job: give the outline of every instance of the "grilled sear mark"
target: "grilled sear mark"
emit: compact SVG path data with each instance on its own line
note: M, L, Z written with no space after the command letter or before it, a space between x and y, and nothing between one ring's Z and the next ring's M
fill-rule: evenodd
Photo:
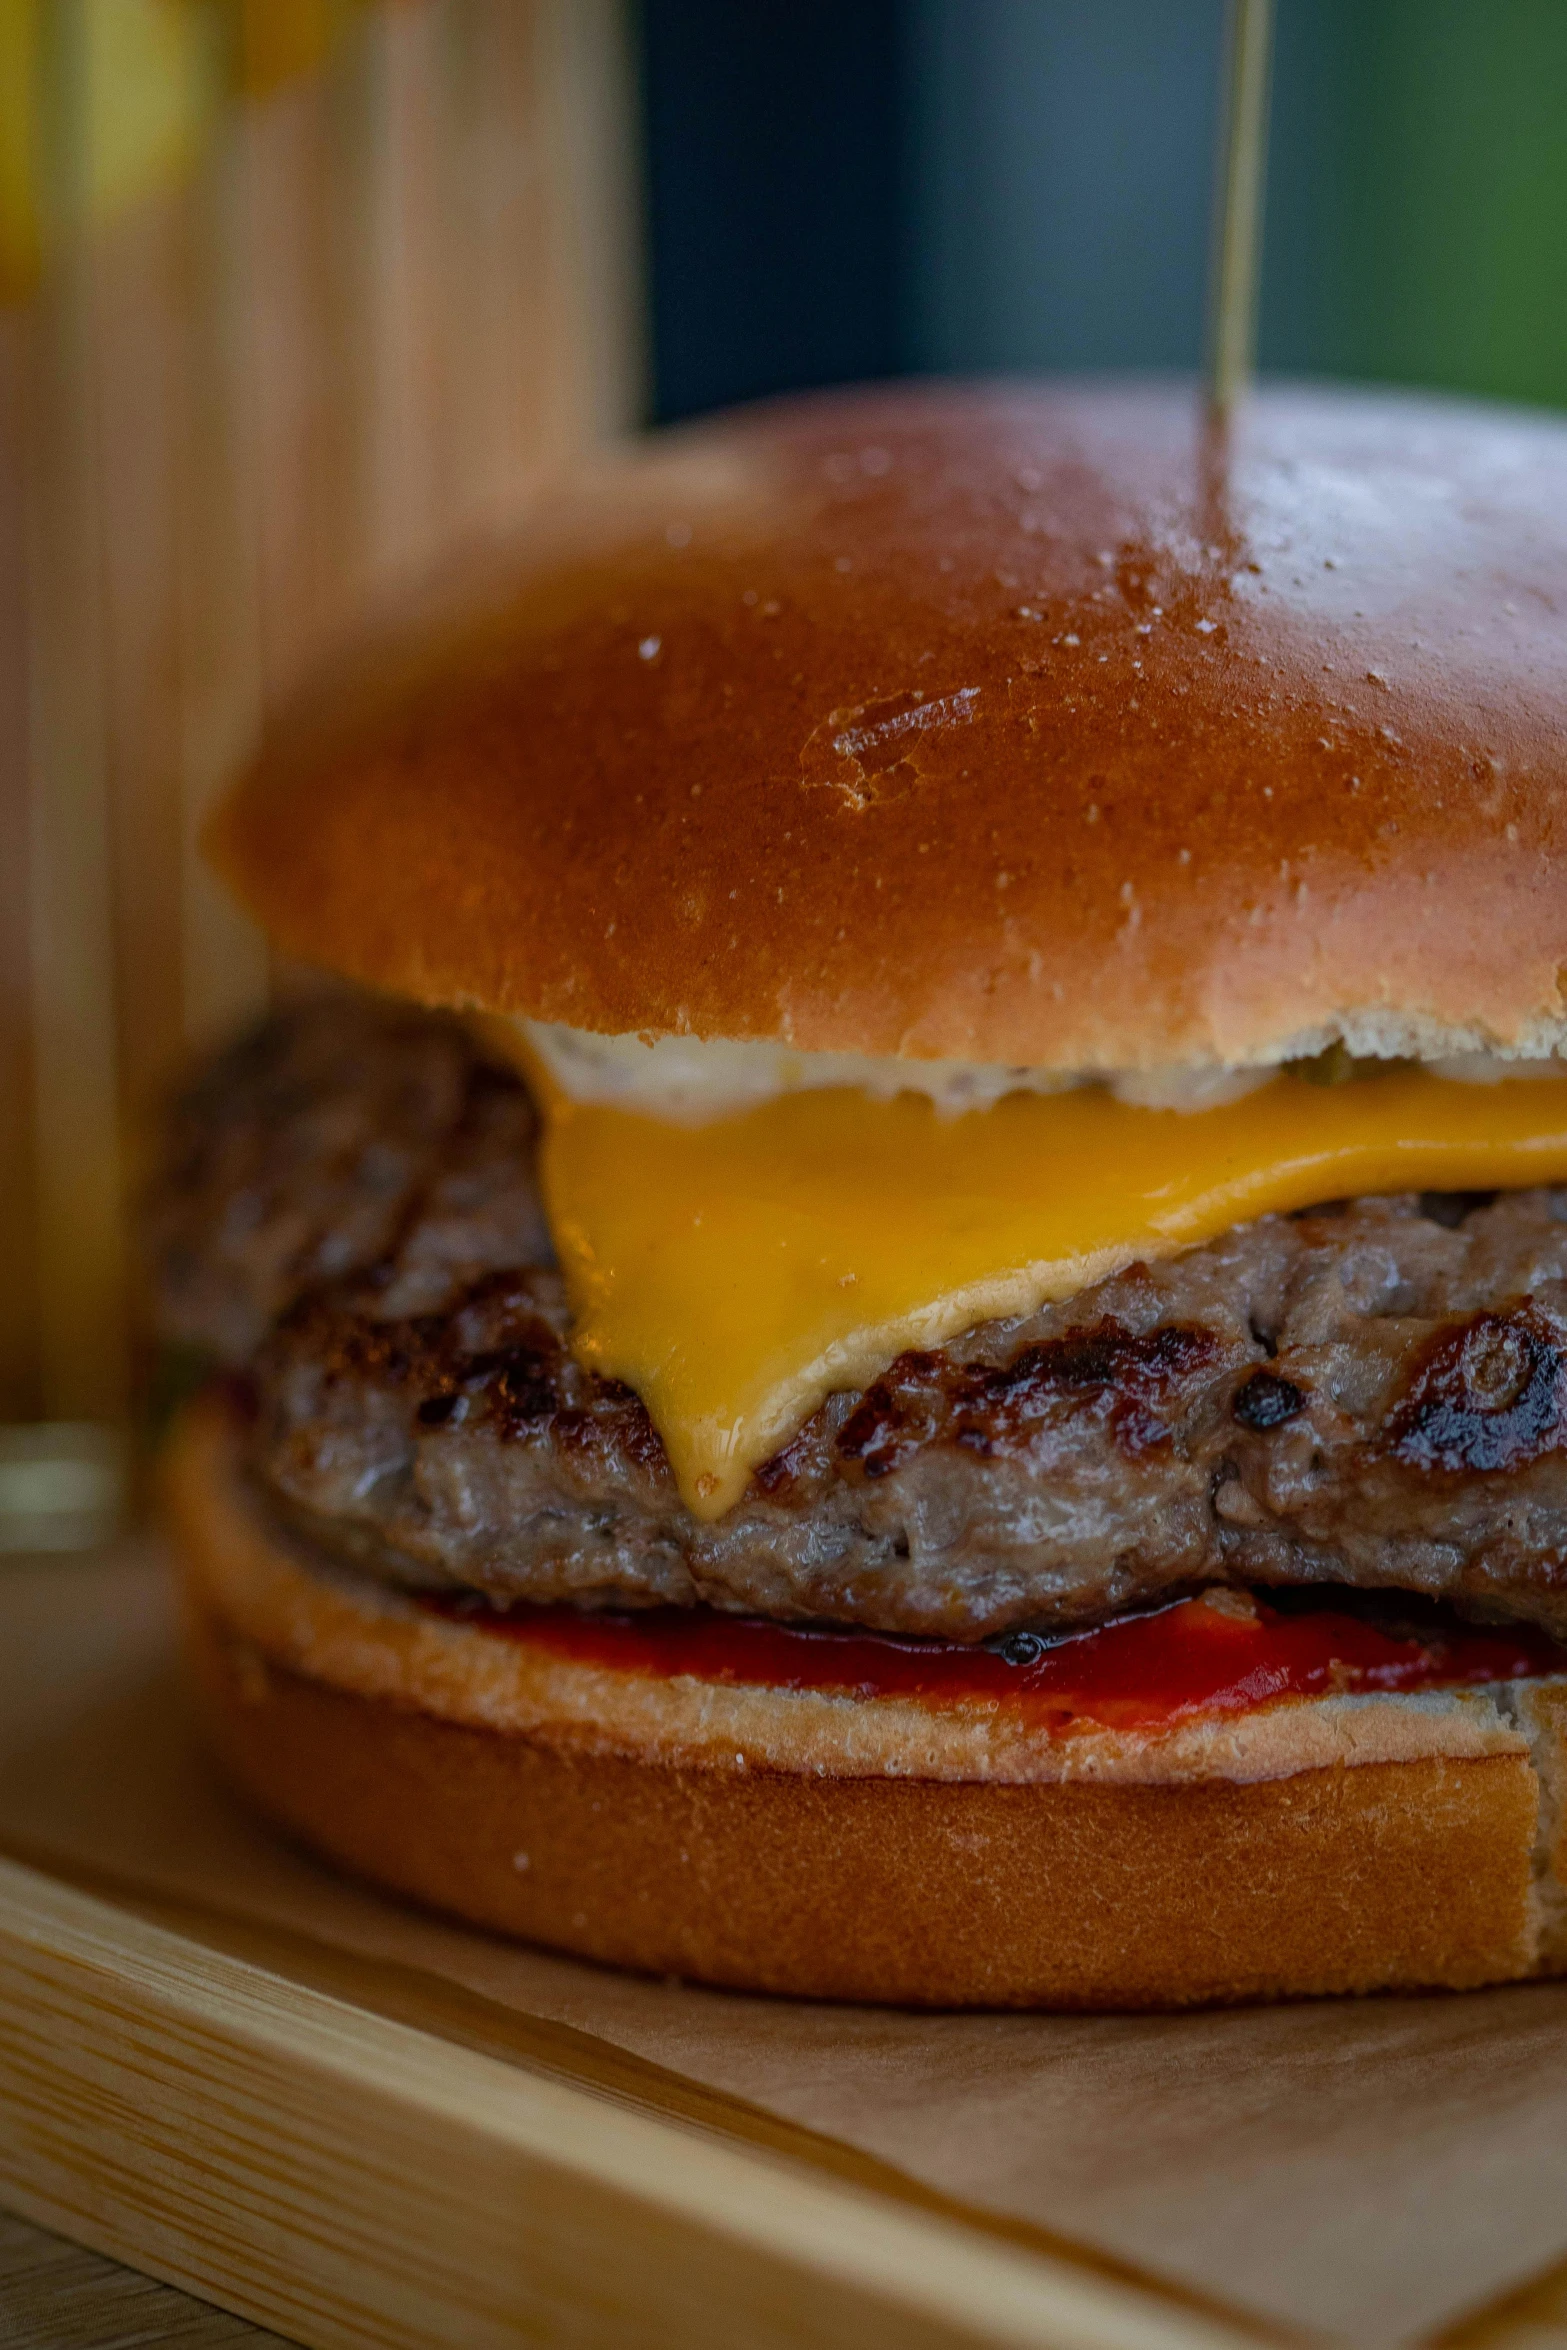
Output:
M457 1363L454 1376L461 1387L478 1393L506 1438L518 1438L559 1409L560 1398L549 1358L559 1350L536 1343L485 1350Z
M865 1476L875 1479L891 1474L917 1447L936 1438L945 1416L948 1382L941 1376L947 1367L939 1354L909 1351L898 1357L883 1377L872 1384L837 1436L835 1451L844 1462L857 1465Z
M405 1394L414 1434L485 1425L505 1443L546 1436L564 1451L594 1455L617 1443L642 1467L667 1473L661 1446L640 1401L626 1385L577 1369L560 1337L534 1305L526 1274L495 1273L470 1283L447 1313L380 1321L358 1310L336 1291L317 1291L287 1314L263 1355L263 1364L278 1365L288 1358L314 1362L324 1389L368 1381Z
M871 1479L887 1476L923 1444L950 1444L983 1458L1028 1456L1048 1431L1070 1416L1087 1413L1106 1422L1120 1448L1135 1459L1168 1443L1175 1412L1192 1382L1206 1372L1221 1349L1217 1336L1204 1327L1167 1324L1141 1335L1107 1316L1093 1325L1026 1346L1006 1365L961 1364L941 1354L906 1353L866 1393L837 1436L838 1458Z
M1528 1298L1506 1311L1480 1313L1429 1341L1406 1393L1385 1424L1382 1447L1398 1462L1428 1472L1464 1473L1512 1471L1562 1447L1564 1430L1564 1359L1559 1333Z
M1295 1382L1275 1373L1259 1370L1246 1379L1236 1393L1232 1407L1233 1418L1244 1427L1256 1433L1266 1433L1298 1417L1307 1408L1308 1392Z

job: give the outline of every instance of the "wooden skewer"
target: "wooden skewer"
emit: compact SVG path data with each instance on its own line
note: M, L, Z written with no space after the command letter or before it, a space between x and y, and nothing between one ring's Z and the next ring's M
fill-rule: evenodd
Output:
M1228 0L1224 78L1216 158L1214 224L1210 272L1206 370L1209 404L1219 418L1226 416L1244 390L1254 363L1266 162L1273 0Z

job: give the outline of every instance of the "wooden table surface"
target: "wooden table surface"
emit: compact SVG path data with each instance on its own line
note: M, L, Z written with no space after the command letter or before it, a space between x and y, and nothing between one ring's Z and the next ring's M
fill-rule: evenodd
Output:
M0 2210L0 2344L27 2350L157 2350L164 2344L180 2350L263 2350L282 2341L279 2337Z

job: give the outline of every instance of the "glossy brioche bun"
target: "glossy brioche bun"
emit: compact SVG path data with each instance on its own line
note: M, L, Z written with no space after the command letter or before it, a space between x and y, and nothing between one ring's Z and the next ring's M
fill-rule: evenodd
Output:
M1560 1784L1567 1680L1520 1684L1507 1693L1294 1702L1182 1742L1105 1733L1064 1767L1061 1741L969 1751L937 1707L753 1688L726 1689L575 1664L428 1613L313 1559L269 1524L244 1485L235 1426L210 1403L188 1414L169 1459L169 1497L183 1561L189 1655L208 1738L239 1786L272 1818L345 1868L473 1922L606 1962L746 1989L904 2004L1108 2008L1507 1981L1567 1964L1561 1885L1562 1827L1541 1850L1542 1784Z
M290 953L407 996L613 1031L782 1039L797 1046L1080 1069L1243 1063L1316 1050L1342 1034L1356 1051L1550 1050L1567 1032L1567 424L1517 412L1391 394L1264 389L1222 451L1206 438L1195 394L1175 385L1104 384L900 388L787 402L665 436L538 520L472 587L380 639L284 722L212 831L216 861L256 916Z

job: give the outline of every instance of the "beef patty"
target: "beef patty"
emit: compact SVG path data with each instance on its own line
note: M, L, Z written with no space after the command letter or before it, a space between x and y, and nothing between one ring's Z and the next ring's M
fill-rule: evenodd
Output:
M470 1588L501 1600L690 1604L974 1640L1020 1628L1065 1629L1210 1582L1402 1588L1567 1634L1567 1191L1368 1198L1260 1221L1020 1319L985 1324L937 1352L904 1355L866 1391L831 1397L716 1525L684 1510L658 1438L634 1393L579 1369L533 1177L536 1122L524 1087L444 1017L334 998L280 1015L221 1060L179 1104L146 1227L163 1332L249 1373L255 1396L253 1467L272 1503L330 1551L407 1585Z

